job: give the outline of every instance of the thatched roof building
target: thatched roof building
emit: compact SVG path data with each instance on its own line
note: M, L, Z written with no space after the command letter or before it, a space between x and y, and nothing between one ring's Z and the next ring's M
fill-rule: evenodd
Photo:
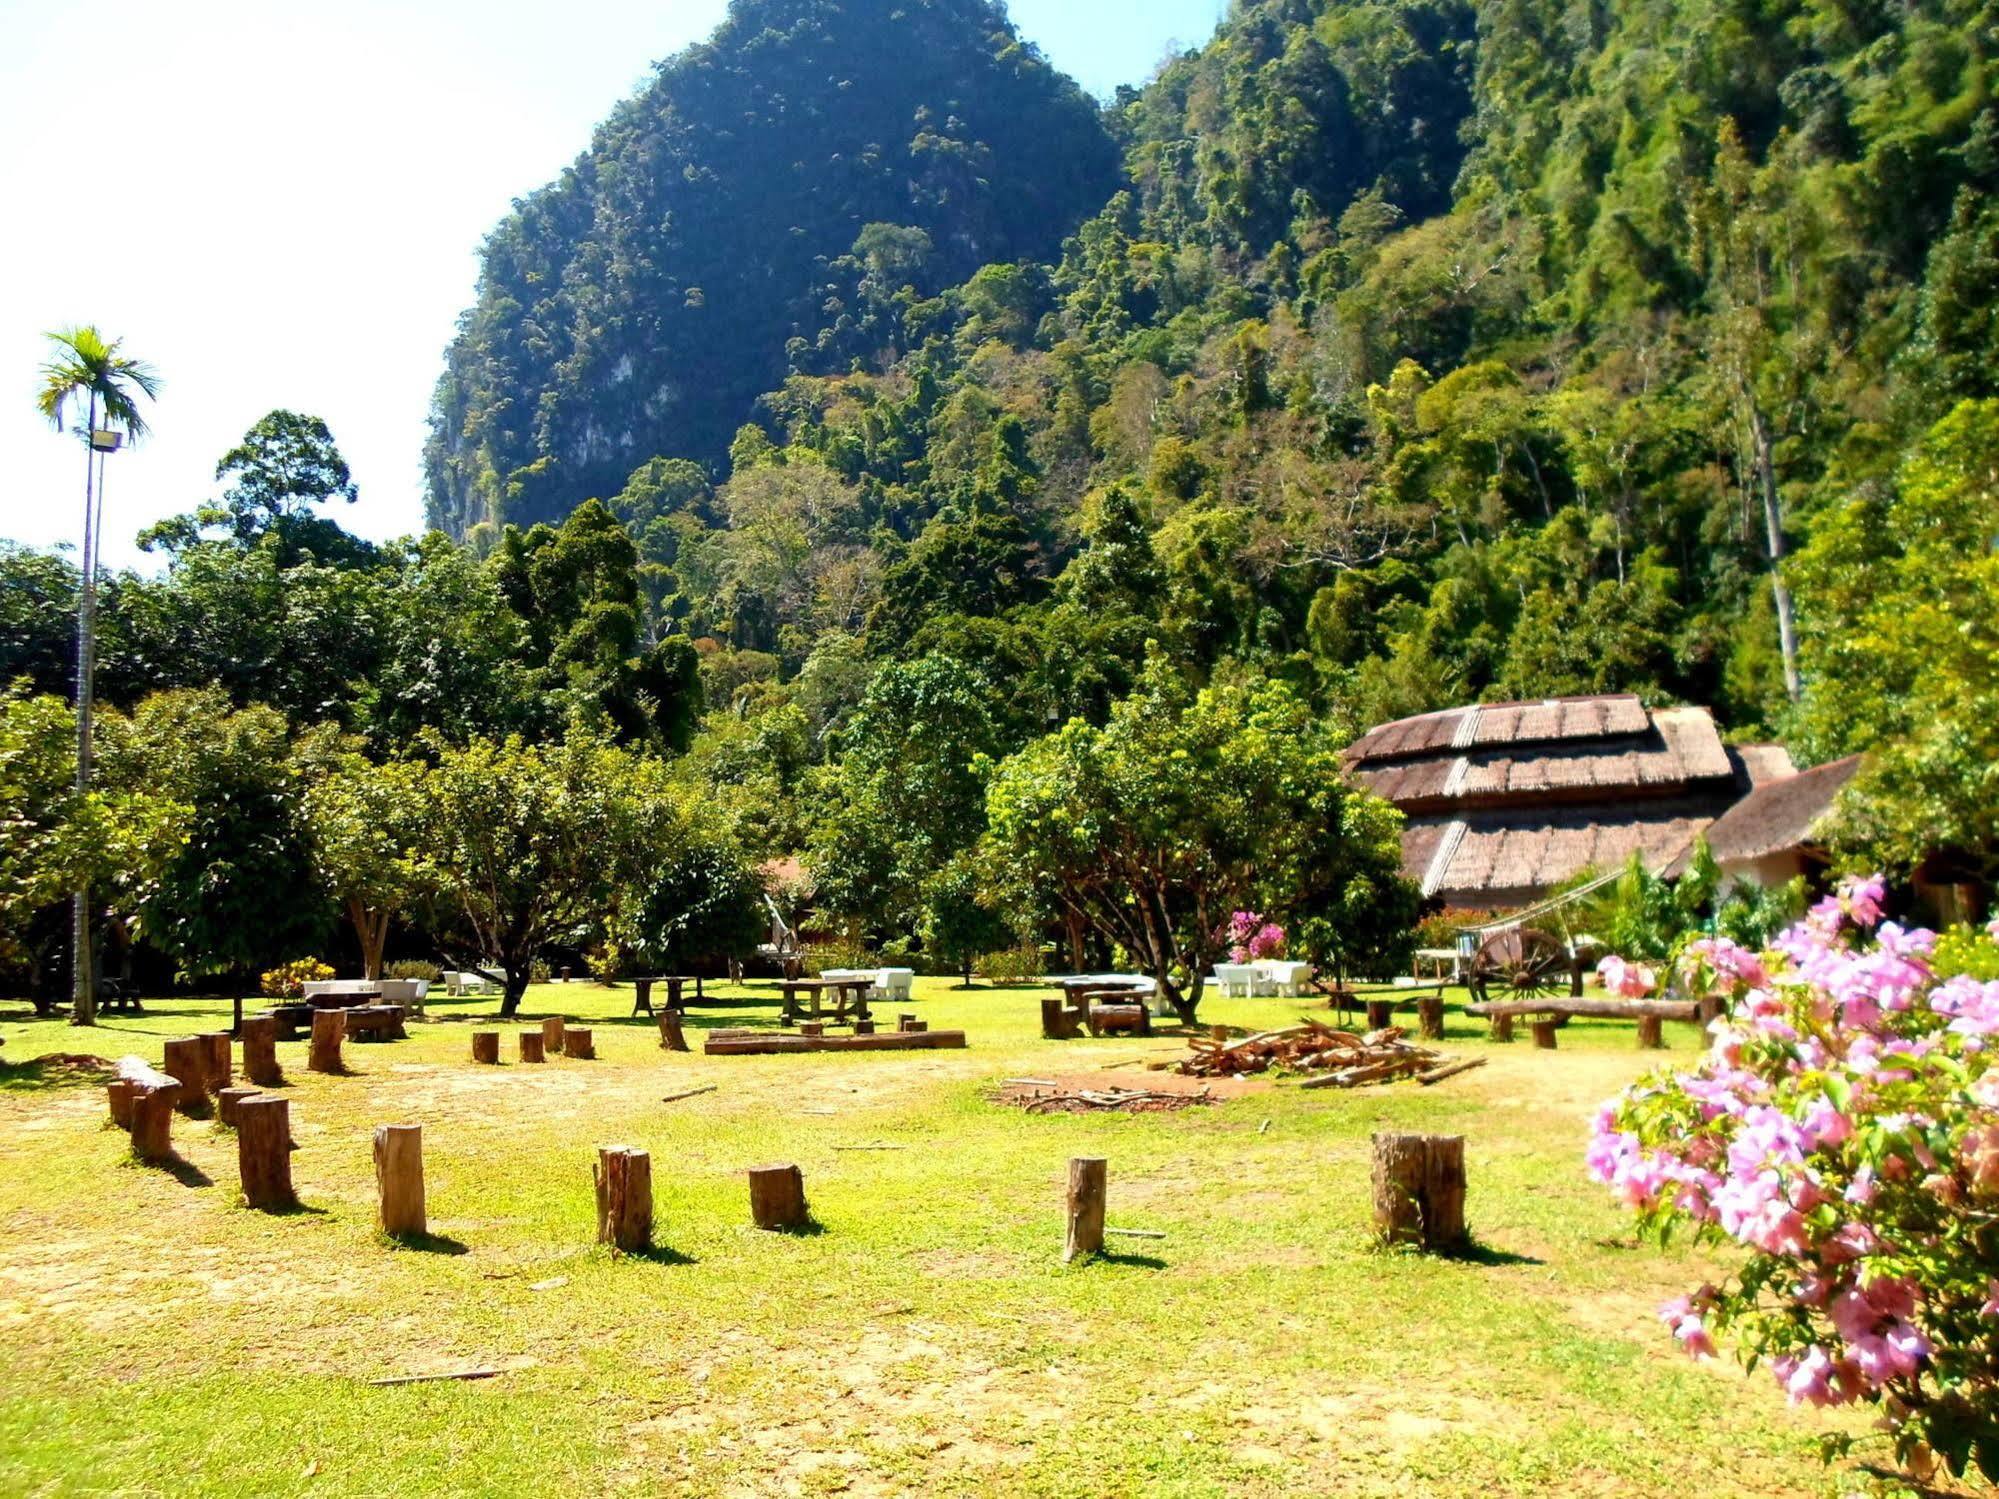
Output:
M1811 875L1827 864L1821 831L1840 793L1862 766L1861 756L1851 756L1756 786L1705 831L1712 852L1725 873L1766 886L1782 884L1799 875ZM1689 848L1666 871L1670 876L1683 873L1692 852Z
M1403 842L1405 872L1429 895L1450 905L1501 908L1532 904L1585 869L1609 871L1637 852L1651 868L1666 870L1708 829L1759 786L1795 779L1796 769L1781 745L1726 746L1709 712L1701 708L1648 709L1633 695L1608 695L1521 703L1480 704L1421 715L1375 728L1349 748L1346 759L1357 780L1407 813Z

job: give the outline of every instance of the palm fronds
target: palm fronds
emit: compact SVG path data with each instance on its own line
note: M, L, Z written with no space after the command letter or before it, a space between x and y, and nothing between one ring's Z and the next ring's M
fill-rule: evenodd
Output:
M158 374L145 362L120 354L122 340L106 340L95 326L81 326L47 333L54 347L42 370L42 383L36 406L58 431L64 430L64 411L75 401L94 398L105 422L118 424L133 442L143 437L148 429L135 396L157 399Z

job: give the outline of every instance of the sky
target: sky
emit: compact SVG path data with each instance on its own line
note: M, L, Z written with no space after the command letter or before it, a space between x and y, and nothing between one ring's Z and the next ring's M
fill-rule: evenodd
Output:
M147 441L108 460L105 507L106 562L152 566L131 544L140 527L212 497L214 464L264 412L284 406L324 417L354 472L361 498L332 517L373 539L421 529L420 455L428 403L456 317L473 299L479 241L516 199L549 180L586 146L592 126L644 81L652 63L707 35L725 12L724 0L101 0L0 0L0 170L11 228L0 234L0 537L47 547L81 538L82 448L52 432L33 407L48 329L92 322L156 368L163 382ZM1226 0L1011 0L1018 29L1094 94L1144 80L1171 49L1205 41Z

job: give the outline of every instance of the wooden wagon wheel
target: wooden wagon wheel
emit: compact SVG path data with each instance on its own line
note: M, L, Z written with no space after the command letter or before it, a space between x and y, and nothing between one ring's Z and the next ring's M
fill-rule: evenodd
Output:
M1468 984L1478 1001L1552 999L1567 985L1570 962L1567 949L1559 939L1540 929L1520 927L1493 933L1484 939L1473 956Z

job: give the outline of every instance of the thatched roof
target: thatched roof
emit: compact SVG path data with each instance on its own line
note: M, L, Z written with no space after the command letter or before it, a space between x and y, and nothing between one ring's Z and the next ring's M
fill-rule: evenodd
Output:
M1706 838L1716 859L1726 865L1817 846L1819 829L1842 791L1862 766L1861 756L1851 756L1758 786L1706 829ZM1692 850L1669 866L1668 874L1682 873Z
M1729 749L1707 710L1695 706L1648 711L1634 695L1607 695L1454 708L1382 725L1351 745L1345 758L1356 780L1408 813L1404 834L1404 868L1428 893L1461 904L1531 903L1586 869L1612 870L1636 852L1655 870L1677 861L1700 833L1755 785L1782 782L1793 770L1781 745Z

